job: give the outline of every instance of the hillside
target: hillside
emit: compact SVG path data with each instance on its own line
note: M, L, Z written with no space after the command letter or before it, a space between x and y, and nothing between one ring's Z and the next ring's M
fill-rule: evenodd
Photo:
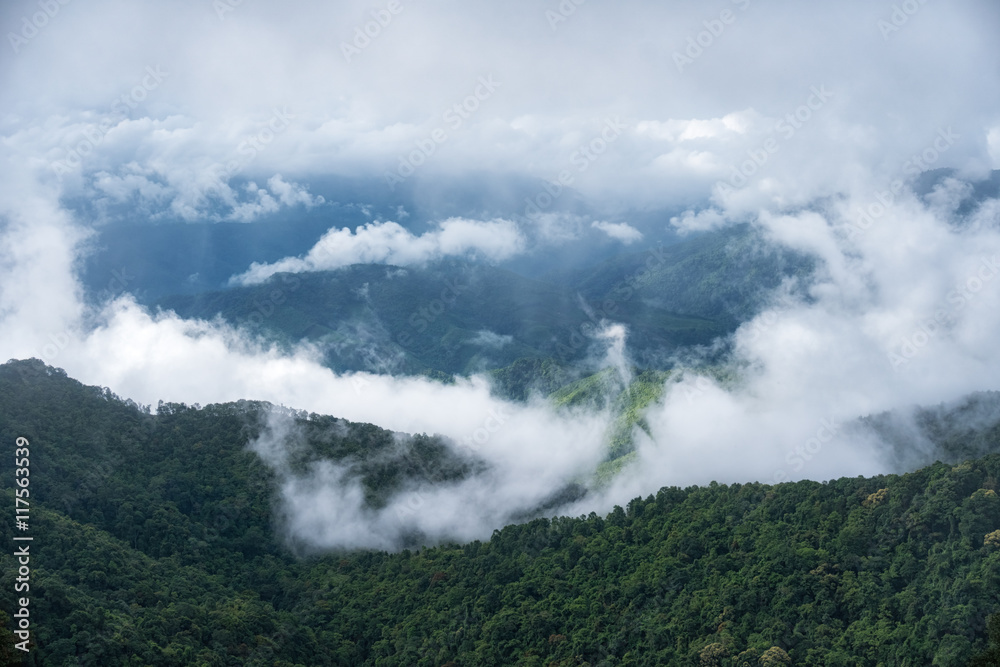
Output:
M305 340L321 346L328 366L338 371L359 370L387 373L465 374L507 366L520 359L552 359L564 363L577 362L593 354L603 354L602 345L592 337L603 316L589 314L575 291L521 276L501 268L448 261L424 268L403 268L380 265L356 265L335 271L275 276L264 284L190 296L175 296L161 300L158 305L186 317L211 318L217 315L264 337L289 344ZM706 344L725 331L711 319L675 314L665 309L632 305L617 312L630 326L630 347L639 357L694 344Z
M319 346L330 369L342 371L444 375L465 374L503 368L521 360L551 360L566 366L604 353L593 334L603 320L627 325L629 352L641 368L668 369L673 354L684 347L705 346L753 316L767 303L767 295L784 280L809 277L813 262L766 243L759 232L744 226L700 235L675 244L617 258L571 272L556 273L545 280L528 278L500 267L456 261L407 268L379 265L355 265L334 271L277 275L260 285L161 298L156 305L186 318L210 319L217 316L262 337L289 345L304 340Z
M28 437L32 447L33 598L38 647L32 664L147 665L855 665L910 664L963 665L985 646L985 618L1000 609L1000 454L956 465L938 463L909 474L775 485L743 484L664 489L603 516L536 520L497 531L489 541L411 551L338 553L298 559L288 550L274 511L274 477L245 444L259 426L261 404L243 403L198 408L165 403L155 415L108 392L83 385L34 360L0 365L0 438ZM364 460L386 440L381 428L345 424L342 439L326 443L325 456ZM401 463L403 474L419 474L420 439L403 448L413 468ZM5 499L13 506L10 459L0 465ZM8 587L0 595L4 609L14 608ZM10 554L2 557L5 572L14 566ZM298 415L316 424L331 418Z
M725 328L732 328L752 317L764 306L773 290L789 279L807 280L815 267L815 259L783 248L769 241L759 229L746 224L692 236L684 241L649 252L625 254L605 261L585 271L564 274L559 282L575 285L586 298L598 302L610 299L626 300L655 308L663 308L720 322Z

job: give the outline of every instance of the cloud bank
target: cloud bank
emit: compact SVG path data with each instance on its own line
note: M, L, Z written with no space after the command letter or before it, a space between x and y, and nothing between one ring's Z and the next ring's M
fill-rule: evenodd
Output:
M611 238L619 241L627 245L642 240L644 234L627 223L614 223L603 221L594 221L591 226L605 233Z
M0 358L40 357L87 383L103 385L138 401L212 402L254 398L409 432L442 433L460 443L477 440L497 471L489 485L427 490L415 521L438 539L486 537L524 503L576 478L600 458L601 417L557 413L540 404L513 406L493 398L481 378L446 385L421 379L330 372L307 345L287 352L261 346L238 329L144 310L126 295L88 307L77 276L95 230L107 222L248 220L331 203L322 190L324 179L349 176L367 184L359 206L391 195L384 177L409 159L412 190L474 171L538 179L539 191L508 217L451 218L419 233L396 222L375 222L352 230L333 227L307 255L254 266L237 280L256 283L277 271L316 270L365 261L410 264L470 253L496 261L526 248L521 232L530 222L553 243L571 243L580 236L555 208L578 195L608 211L602 220L629 219L623 211L647 212L654 223L694 233L742 221L761 226L773 241L816 257L820 268L804 299L779 290L771 307L736 332L730 373L716 376L691 368L648 413L635 464L604 491L565 511L601 510L669 484L834 477L882 472L890 465L875 442L850 437L842 426L849 418L917 403L933 404L996 385L999 370L1000 202L992 198L966 212L957 202L999 162L1000 87L983 84L985 74L1000 72L1000 6L988 0L926 3L899 19L891 3L678 3L584 4L565 16L557 5L516 0L497 7L431 2L409 5L348 59L344 51L378 8L366 3L229 4L99 2L63 4L44 26L28 31L37 3L6 3L0 13L9 52L0 64L6 103L0 122ZM285 479L285 498L303 517L291 530L324 546L392 546L403 528L392 515L365 517L335 469L318 469L310 480ZM908 184L922 171L944 167L957 171L926 199L913 195ZM636 248L643 242L624 227L598 222L595 228ZM621 331L606 343L624 360L627 339ZM714 23L723 5L735 18L720 31ZM552 79L573 95L552 95ZM487 95L482 79L499 84Z
M772 202L799 203L858 184L868 173L843 166L860 164L886 178L941 128L950 126L962 137L947 161L980 172L997 165L998 97L996 86L983 86L980 72L995 72L999 64L992 32L1000 7L988 0L960 0L945 7L924 4L896 30L885 32L884 21L893 22L893 5L855 1L820 7L749 2L723 3L736 17L718 36L705 32L719 12L695 3L636 2L629 12L592 3L553 27L545 12L558 9L523 0L507 3L508 12L431 2L408 6L349 60L342 50L372 18L368 4L303 2L290 9L241 3L220 15L210 5L155 3L125 10L108 0L77 6L68 3L24 44L12 45L0 68L10 102L3 123L4 144L47 179L60 179L68 196L99 196L98 179L123 179L139 205L183 219L226 218L255 197L241 189L247 179L261 184L277 174L296 184L328 173L370 178L391 194L384 177L405 160L415 171L406 182L417 184L474 170L522 174L572 188L599 202L646 206L701 202L763 149L767 158L741 189L746 209ZM0 13L4 34L20 35L38 5L8 2ZM554 72L574 95L550 95ZM500 84L486 97L482 78ZM694 61L678 68L677 55ZM593 43L618 45L594 51Z
M481 221L458 218L450 218L439 223L437 228L416 236L395 222L375 222L360 226L353 232L348 228L329 230L305 256L300 258L286 258L270 264L255 263L244 273L231 279L229 283L245 285L261 283L276 273L286 272L290 273L329 270L360 263L383 263L401 266L421 265L444 257L477 256L493 261L510 258L524 249L525 241L516 224L507 220Z

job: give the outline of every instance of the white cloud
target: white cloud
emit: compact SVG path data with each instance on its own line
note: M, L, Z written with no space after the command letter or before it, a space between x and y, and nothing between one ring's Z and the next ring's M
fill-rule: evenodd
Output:
M627 245L642 240L644 234L627 223L612 223L604 221L594 221L591 226L605 233L610 237Z
M731 134L745 134L751 126L762 121L761 116L752 109L731 113L719 118L703 119L672 119L664 121L652 120L640 121L636 126L637 134L647 136L654 139L674 143L702 139L711 139L725 137Z
M499 349L513 342L513 337L509 335L503 335L487 330L481 330L469 342L474 345L488 348Z
M964 0L947 11L931 7L888 44L876 28L885 8L855 0L810 10L752 6L753 21L735 25L682 74L675 70L672 55L708 17L700 5L642 3L642 11L621 13L599 5L588 6L553 42L549 25L529 1L516 0L504 16L476 5L456 11L431 4L404 16L349 64L338 48L368 16L361 3L299 3L293 11L243 4L221 21L203 6L151 2L125 12L109 0L90 3L88 12L69 7L0 70L10 99L3 134L31 129L31 141L43 161L60 161L107 117L115 124L83 162L82 172L117 174L118 165L135 162L178 191L170 211L196 218L204 188L218 187L224 199L234 196L205 173L215 164L240 163L240 175L261 184L276 173L301 183L310 175L334 173L380 178L440 127L448 136L419 169L426 174L459 174L471 169L517 172L552 181L565 169L574 177L573 188L589 196L663 205L703 201L769 130L807 101L812 86L825 85L836 96L787 142L751 187L772 201L814 191L818 183L845 185L854 175L837 168L847 161L866 163L883 173L896 168L942 125L952 125L963 138L946 162L996 163L995 114L1000 94L971 73L998 57L989 27L1000 9L988 0ZM600 157L578 171L571 157L601 132L606 119L620 115L628 128ZM490 75L505 83L455 130L444 115L474 91L480 76ZM552 54L564 82L579 92L573 99L549 95L551 70L537 65ZM169 74L127 109L114 103L141 86L149 67ZM276 110L286 109L291 122L272 137L265 132ZM951 91L928 98L912 84L912 71L920 71L923 89ZM14 30L22 16L11 6L0 17ZM449 38L453 50L420 49ZM620 45L601 53L592 51L594 41ZM995 127L989 145L983 143L983 127ZM94 39L108 46L99 53L88 48ZM184 40L167 39L172 28L182 32Z
M728 220L718 209L712 208L708 208L696 212L689 210L684 212L681 216L671 218L671 224L676 228L683 233L705 231L719 228L728 224Z
M281 174L277 174L268 179L267 184L270 192L277 197L282 204L289 207L300 205L310 208L324 203L324 197L310 195L304 186L294 183L288 183L283 180Z
M279 208L277 201L270 195L268 191L260 188L253 181L246 185L244 189L252 199L248 201L236 202L229 217L240 222L249 222L265 214L276 212Z
M335 269L357 263L383 263L403 266L418 265L449 256L477 255L490 260L506 259L520 252L524 246L524 239L514 222L506 220L480 221L459 218L450 218L439 223L437 228L417 236L395 222L373 222L356 228L353 232L348 228L329 230L305 256L300 258L286 258L270 264L253 264L247 272L231 279L232 284L258 284L278 272L295 273Z
M988 131L987 140L992 169L1000 169L1000 126L995 126Z
M584 222L582 218L575 215L563 213L543 213L530 216L532 230L539 240L546 244L558 244L573 241L580 237Z
M411 488L379 513L362 509L350 486L338 486L338 470L321 466L312 476L283 479L283 496L290 518L289 529L310 544L327 548L394 548L403 534L419 528L434 540L487 539L493 528L508 524L516 513L533 509L558 489L591 471L603 454L601 435L609 422L606 414L576 412L556 413L543 403L513 404L493 397L485 378L461 379L450 385L421 378L400 378L362 373L337 375L320 365L320 354L304 345L288 355L250 342L239 332L219 323L182 320L169 313L152 316L126 297L108 305L98 317L99 325L87 333L75 328L63 337L48 362L64 367L76 379L112 388L118 393L155 406L159 400L206 404L243 398L258 399L409 433L439 434L451 438L464 455L473 455L490 466L487 472L455 486ZM279 433L263 453L272 464L280 464L281 451L293 441L288 433ZM14 355L25 358L32 350L29 340ZM13 340L6 339L4 348L11 353ZM368 520L368 529L358 530Z
M294 183L286 183L279 173L267 180L267 189L262 188L252 181L246 184L243 189L247 194L249 199L240 200L233 196L230 202L233 210L226 218L242 222L250 222L264 215L279 211L283 207L294 207L300 205L310 208L323 204L325 200L322 196L312 196L304 186Z
M847 200L823 212L761 216L760 225L776 240L823 260L807 299L789 292L753 320L742 325L735 337L737 366L744 369L723 383L688 372L678 384L668 384L665 399L647 415L652 438L640 436L639 461L598 504L621 503L658 485L753 479L771 483L792 479L826 479L894 470L886 448L843 427L858 417L916 405L934 405L975 391L997 389L996 374L1000 367L994 336L1000 328L1000 235L996 224L958 227L912 198L903 198L863 233L848 234L856 226L853 211L866 200ZM595 506L593 499L570 511L584 511Z
M481 448L498 470L497 486L428 489L420 526L442 536L488 535L513 509L583 472L599 455L600 417L564 417L538 405L514 407L492 399L484 381L463 381L447 386L421 380L331 373L307 347L288 354L258 347L223 325L152 315L125 299L90 312L75 276L94 220L76 218L61 202L81 198L108 212L138 203L132 213L197 220L250 219L285 207L322 205L303 185L332 175L380 180L438 127L449 131L420 170L429 181L477 170L556 181L564 172L580 196L615 207L690 209L672 221L682 230L699 231L753 219L774 239L822 260L808 299L785 298L737 332L740 382L720 385L704 377L673 385L648 419L653 437L640 447L640 464L605 496L587 501L597 510L675 482L772 480L776 472L815 479L884 471L873 448L825 435L819 452L800 449L832 421L913 403L936 403L976 389L995 388L1000 372L1000 277L978 277L1000 252L996 202L987 203L964 228L945 219L962 184L939 191L931 208L902 195L862 229L857 217L934 146L942 128L952 127L958 139L925 167L1000 168L1000 87L983 84L981 73L1000 62L999 6L992 0L929 4L888 42L877 28L888 7L856 0L838 3L758 3L680 75L670 56L711 16L700 3L642 3L629 13L612 4L584 3L555 36L535 2L413 5L349 64L337 46L370 16L365 2L242 3L220 22L208 3L70 3L15 56L0 60L6 102L0 123L0 358L42 357L80 379L144 402L261 399L406 431L441 432L462 440L483 429L492 409L516 413ZM471 252L491 260L513 257L528 245L514 221L450 219L419 235L392 221L329 231L307 255L253 268L241 280L256 281L278 270L304 271L366 261L408 265ZM549 243L577 239L585 222L568 213L533 218L531 232ZM490 73L504 86L453 130L444 115ZM301 525L331 543L355 516L314 512ZM111 106L141 83L149 66L170 74L126 112ZM317 472L316 487L332 497L321 509L351 503L350 489L333 492L336 470ZM755 155L761 162L744 184L723 197L718 186ZM834 97L799 120L814 88L823 84ZM18 31L23 10L8 2L0 11L0 23ZM608 119L620 117L624 128L613 143L597 141ZM376 540L392 540L393 524L379 521ZM552 96L552 73L573 96ZM80 165L54 169L77 150ZM309 500L297 487L287 498Z
M954 178L947 178L934 187L931 193L927 194L927 199L939 214L946 217L952 215L962 202L964 200L973 194L973 188L971 184Z
M901 197L864 231L853 233L856 208L867 203L866 196L854 196L817 211L761 214L759 224L775 241L822 259L818 277L805 300L792 293L740 329L735 339L739 372L725 384L690 376L680 384L668 384L665 399L646 416L652 439L639 432L639 462L606 491L567 511L601 510L669 484L827 477L884 472L888 464L876 443L851 440L832 426L862 415L913 404L935 404L975 390L994 388L1000 365L995 333L1000 329L1000 233L995 222L956 227L914 197ZM58 206L51 192L12 172L13 189L0 198L8 222L1 228L0 357L40 356L87 383L98 384L147 404L162 400L208 403L246 398L261 399L407 432L443 433L461 443L473 442L494 471L487 485L481 477L456 486L416 488L421 504L409 521L439 539L467 539L485 535L566 482L584 477L600 458L607 415L560 414L540 403L515 406L491 397L485 379L460 380L450 386L425 380L361 374L336 375L319 364L319 353L304 345L290 353L261 347L222 323L184 321L169 313L153 316L128 299L118 299L94 314L83 307L71 267L86 236ZM334 468L320 468L309 477L285 479L285 500L291 510L303 512L289 527L323 546L392 546L401 532L397 510L413 496L396 497L388 511L373 516L370 538L355 530L364 515ZM611 326L601 332L609 348L607 362L628 375L624 328ZM429 247L466 248L468 236L464 232ZM504 428L486 428L497 412L504 414Z
M123 203L129 201L134 196L152 203L157 203L167 198L169 194L169 189L151 178L152 172L133 162L124 166L117 175L106 172L98 172L95 176L93 185L95 189L106 195L116 203Z

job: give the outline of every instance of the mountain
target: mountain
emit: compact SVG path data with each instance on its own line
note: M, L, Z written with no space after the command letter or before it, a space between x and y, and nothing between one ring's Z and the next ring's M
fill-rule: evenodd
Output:
M249 220L236 220L226 216L231 206L220 201L214 212L190 221L165 211L153 212L134 200L115 201L111 198L75 198L65 202L79 218L99 221L89 239L80 269L81 282L92 300L128 292L146 305L171 294L192 294L224 288L231 276L245 272L253 262L270 263L283 258L305 255L329 229L355 228L380 221L393 221L419 236L449 218L522 220L521 230L529 241L527 251L509 260L504 267L534 278L557 267L566 269L589 265L606 259L620 250L621 244L589 226L589 221L603 216L569 187L544 213L558 217L572 243L546 242L537 219L525 217L526 202L547 190L545 181L513 175L467 173L443 181L418 176L390 192L382 178L318 177L303 185L315 202L263 212ZM626 219L643 232L647 244L671 244L679 239L667 223L676 210L610 212L614 220ZM253 200L258 184L239 176L232 183L233 190Z
M196 224L179 221L141 224L131 221L106 224L88 241L89 250L81 267L81 281L93 298L104 298L130 292L143 304L171 294L190 294L221 288L232 275L245 271L252 261L273 262L287 256L303 254L333 225L354 227L370 221L358 207L327 206L322 209L286 216L279 222L268 220L253 223L223 222Z
M769 485L757 483L662 489L601 516L541 518L495 531L490 540L389 553L366 551L296 556L287 543L275 504L278 479L247 445L260 431L267 404L243 402L203 407L161 403L156 413L101 388L85 386L35 359L0 365L0 440L30 440L31 617L35 643L31 664L128 665L664 665L964 665L987 648L986 618L1000 610L1000 455L933 465L902 475ZM328 417L286 411L286 416L314 430L299 464L308 465L313 455L354 464L375 492L449 459L432 436L404 436ZM14 507L13 457L0 458L0 494ZM18 610L12 586L0 588L0 609ZM17 560L10 549L0 559L5 572L15 572ZM3 522L3 538L13 545L14 524ZM465 462L456 461L449 474L463 474ZM581 386L563 397L584 400Z
M815 268L815 259L780 247L768 241L757 228L744 224L713 232L695 235L683 242L645 252L628 254L613 258L583 272L565 274L561 282L574 285L591 302L619 299L651 308L662 308L719 322L727 330L751 318L765 306L771 292L785 281L797 281L800 290Z
M591 312L574 291L524 277L501 268L463 262L446 262L423 268L404 268L380 265L355 265L338 270L292 275L283 273L260 285L159 300L158 305L183 317L210 319L218 314L231 324L247 326L250 331L291 344L303 340L320 345L327 364L335 370L362 370L387 373L426 373L465 374L502 367L522 358L551 358L565 364L603 353L603 344L593 338L603 318ZM661 355L684 345L707 344L725 330L708 318L687 316L636 302L621 310L629 326L629 348L637 355Z
M943 198L943 202L947 202L959 218L963 218L973 213L989 200L1000 197L1000 170L992 170L986 177L977 179L964 176L953 168L939 168L921 172L913 181L913 191L927 203L933 203L938 196L951 190L950 196Z
M467 374L505 367L521 359L550 359L564 365L602 356L605 345L594 338L603 321L624 323L628 329L628 350L635 363L644 368L670 368L672 355L684 347L709 345L766 306L768 292L786 280L806 281L814 266L809 260L766 243L758 231L742 226L607 260L589 268L559 273L546 280L528 278L500 267L461 261L448 261L414 269L379 265L355 265L334 271L277 275L260 285L161 298L156 305L187 318L211 319L216 316L270 339L290 344L303 340L319 345L330 368L388 373Z
M881 441L890 445L892 464L896 469L914 469L928 465L939 459L956 461L974 458L996 452L996 443L1000 441L1000 392L989 391L974 393L951 402L930 407L914 406L907 410L899 410L866 417L860 420L854 427L873 434Z

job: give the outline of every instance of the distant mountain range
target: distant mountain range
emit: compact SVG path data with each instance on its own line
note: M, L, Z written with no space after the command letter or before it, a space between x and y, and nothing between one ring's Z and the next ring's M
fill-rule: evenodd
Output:
M320 346L331 369L414 374L467 374L505 367L520 359L550 359L565 365L601 357L605 344L594 336L604 322L624 323L628 330L628 352L639 367L669 369L671 355L685 346L707 345L753 315L767 303L767 294L785 280L807 281L813 267L812 260L766 243L755 229L745 225L634 253L623 254L589 267L555 274L548 280L531 279L499 267L451 260L420 268L360 264L333 271L276 275L264 284L161 298L155 304L186 318L220 318L285 345L305 340Z
M545 191L545 181L512 176L469 174L442 181L415 177L390 194L381 179L331 178L309 182L309 192L325 199L320 205L291 207L245 222L214 218L192 222L142 210L130 202L118 204L80 199L66 203L84 219L100 220L81 267L81 279L92 299L129 291L145 304L166 296L222 289L233 275L243 273L253 262L270 263L285 257L304 255L330 228L351 228L379 221L395 221L417 236L448 217L463 217L477 220L518 219L531 245L524 254L508 261L504 266L528 277L598 262L620 252L622 245L589 226L590 219L627 220L644 233L647 245L670 244L680 239L668 223L677 210L600 212L587 205L572 189L566 188L559 198L532 218L525 218L526 201ZM573 227L570 237L544 242L546 226L553 218ZM249 183L237 178L232 187L243 189Z
M31 452L31 605L33 657L37 664L148 665L499 665L506 664L875 665L890 664L989 665L1000 648L1000 621L991 621L994 648L987 652L987 618L1000 608L1000 522L997 394L977 395L964 404L921 412L921 432L956 446L941 462L909 474L772 485L757 483L662 489L603 515L532 519L494 531L490 540L390 552L342 551L299 558L286 538L278 475L246 445L260 435L272 405L247 401L207 407L162 403L155 414L104 389L84 385L35 359L0 364L0 439L28 438ZM288 464L301 471L335 463L361 482L365 506L374 509L415 482L447 484L477 471L476 461L456 456L441 438L391 433L374 426L284 410L304 436ZM0 656L14 654L6 610L18 610L12 585L0 591ZM555 399L569 403L593 400L601 377L561 391ZM14 458L0 458L0 489L9 507L14 507ZM15 572L17 558L7 551L0 566ZM0 531L11 544L15 524L5 521ZM883 415L871 420L875 428L889 428ZM961 432L971 409L975 428ZM960 463L968 450L984 457Z

